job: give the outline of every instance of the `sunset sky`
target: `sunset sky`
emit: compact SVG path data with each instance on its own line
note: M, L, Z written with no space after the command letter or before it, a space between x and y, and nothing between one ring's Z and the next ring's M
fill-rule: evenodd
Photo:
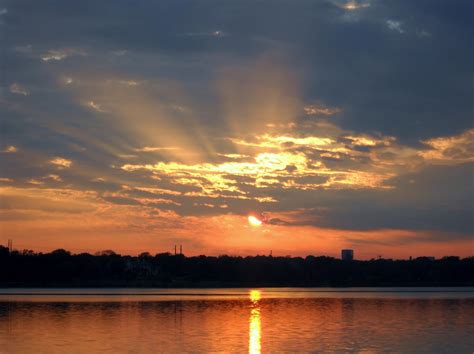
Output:
M474 255L474 190L473 23L474 3L470 0L341 1L337 0L192 1L162 0L71 1L57 0L0 0L1 79L0 104L0 244L12 238L15 248L42 251L64 248L76 253L112 249L123 254L172 251L175 244L182 244L185 254L280 255L339 255L341 248L354 248L356 258L461 255ZM248 224L247 216L252 213L264 219L260 226Z

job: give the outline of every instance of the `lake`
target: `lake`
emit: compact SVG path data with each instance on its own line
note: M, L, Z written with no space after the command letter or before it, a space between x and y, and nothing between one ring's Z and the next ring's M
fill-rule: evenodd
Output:
M474 288L347 288L343 289L299 288L264 288L260 289L0 289L0 353L141 353L164 352L247 352L251 353L270 352L349 352L372 353L384 351L403 352L473 353L474 348Z

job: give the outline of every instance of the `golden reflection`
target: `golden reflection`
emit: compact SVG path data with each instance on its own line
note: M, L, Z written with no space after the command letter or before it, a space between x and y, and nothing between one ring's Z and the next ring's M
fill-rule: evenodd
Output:
M258 290L251 290L249 296L252 303L249 322L249 353L252 354L261 353L261 328L260 311L260 307L259 302L261 298L261 292Z

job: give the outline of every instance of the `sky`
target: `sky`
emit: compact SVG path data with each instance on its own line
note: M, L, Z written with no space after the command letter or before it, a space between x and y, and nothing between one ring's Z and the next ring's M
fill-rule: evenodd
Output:
M76 253L111 249L123 254L166 252L181 244L186 255L320 255L339 256L342 248L354 249L356 258L402 258L421 256L474 255L474 209L473 2L469 0L344 1L340 0L199 0L118 0L112 1L0 0L0 244L12 238L14 248L42 251L64 248ZM246 220L250 213L264 221L257 227Z

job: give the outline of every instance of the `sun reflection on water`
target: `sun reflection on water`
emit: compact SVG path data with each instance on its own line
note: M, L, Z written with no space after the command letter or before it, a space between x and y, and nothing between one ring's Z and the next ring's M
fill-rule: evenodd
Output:
M249 353L254 354L261 353L261 327L260 310L260 306L259 302L261 298L261 292L258 290L251 290L249 295L251 302L251 309L249 321Z

